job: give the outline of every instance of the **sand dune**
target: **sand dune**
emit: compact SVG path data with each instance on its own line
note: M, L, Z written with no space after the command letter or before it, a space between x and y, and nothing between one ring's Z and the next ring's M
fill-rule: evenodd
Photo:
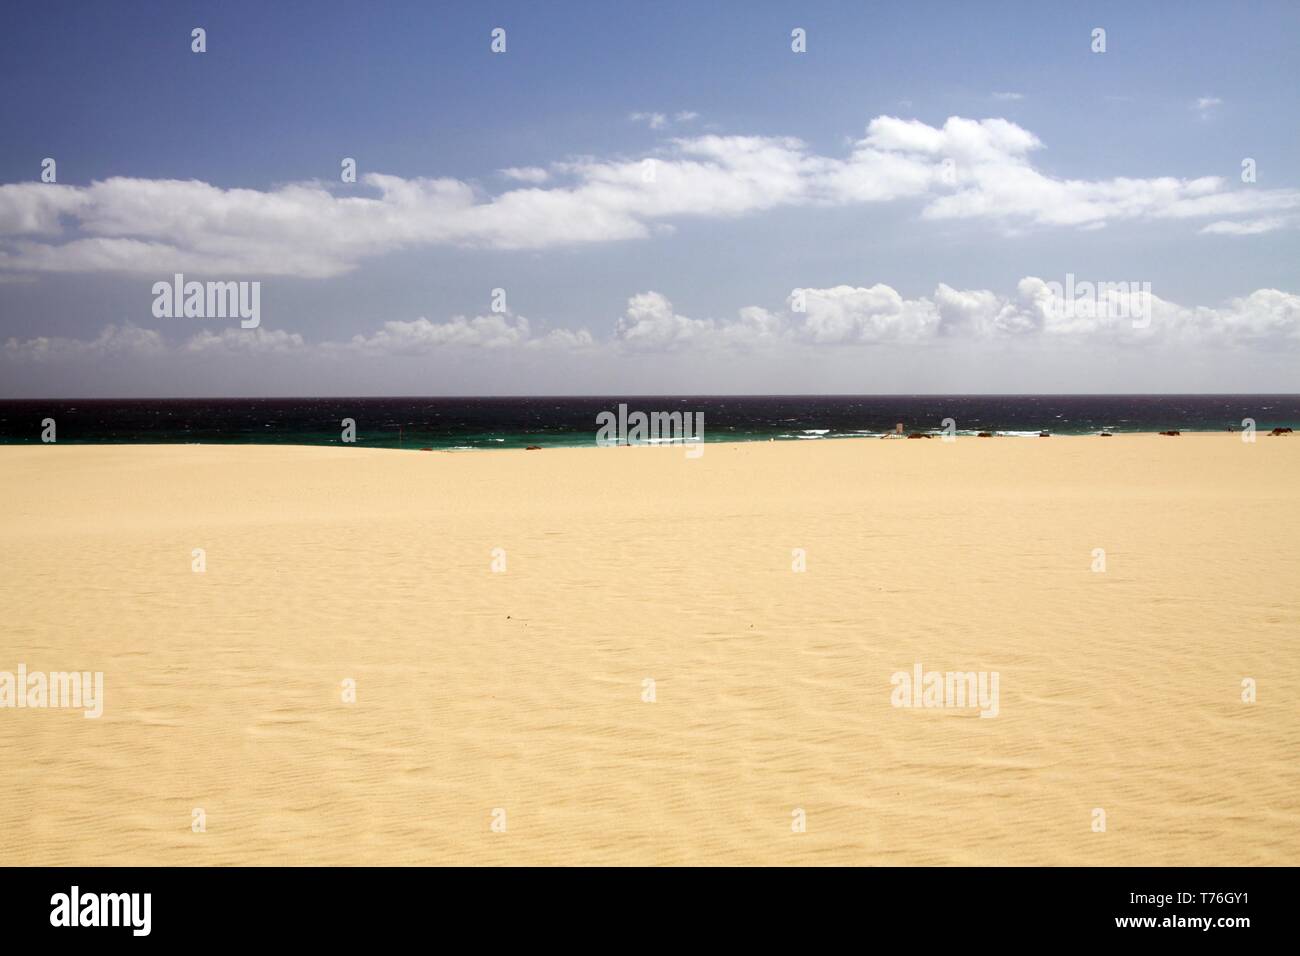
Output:
M1225 435L906 442L852 441L712 445L695 461L676 449L555 449L457 454L260 446L0 447L0 671L103 671L106 700L99 720L69 709L0 709L0 861L21 864L454 863L1295 864L1300 853L1300 515L1300 439ZM893 707L891 674L923 668L1000 674L998 712ZM1257 680L1258 702L1242 702L1242 679ZM206 549L206 572L192 572L192 549ZM806 572L792 572L793 548L806 549ZM1093 548L1105 548L1106 572L1092 572ZM342 702L343 680L356 680L356 703ZM1106 832L1093 832L1094 808L1106 811ZM495 808L505 810L506 832L492 832ZM492 571L493 548L504 549L505 572ZM806 812L806 833L791 831L796 809ZM194 809L206 814L206 832L192 832Z

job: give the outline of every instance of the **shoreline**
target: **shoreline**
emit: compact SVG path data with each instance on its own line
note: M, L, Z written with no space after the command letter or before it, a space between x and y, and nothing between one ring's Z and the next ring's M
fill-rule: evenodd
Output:
M205 441L166 441L158 442L136 441L110 442L91 441L25 442L0 442L0 449L56 446L87 448L95 447L116 448L218 447L281 448L333 448L343 450L458 452L492 453L505 451L634 448L681 448L702 445L709 446L787 444L815 444L821 442L871 441L938 441L944 445L942 433L932 432L916 438L888 433L873 435L836 435L801 438L704 439L698 443L678 440L611 445L600 445L595 442L544 444L533 450L517 445L498 447L452 446L396 446L359 441L355 443ZM1117 431L1106 434L1071 432L1052 433L1046 436L1031 434L994 434L982 437L974 433L958 432L954 439L970 439L978 441L1032 439L1134 438L1207 437L1231 437L1240 441L1243 431L1221 431L1184 429L1176 437L1148 431ZM1291 437L1291 433L1274 436L1271 431L1257 430L1256 439Z

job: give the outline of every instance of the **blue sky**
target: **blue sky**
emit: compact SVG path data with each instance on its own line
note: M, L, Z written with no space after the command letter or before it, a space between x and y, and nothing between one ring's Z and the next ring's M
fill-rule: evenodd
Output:
M0 43L0 396L366 393L1294 390L1300 319L1300 94L1296 4L723 4L223 4L10 4ZM1152 327L1135 334L1122 323L1044 321L1045 286L1070 274L1093 281L1150 283ZM261 282L260 328L220 319L155 317L151 286L180 270L193 280ZM648 158L665 177L646 191L634 174ZM361 183L339 182L341 158L356 158ZM314 193L288 202L282 230L278 202L305 183ZM57 184L39 183L43 157L57 160ZM207 29L207 53L191 53L190 30ZM489 51L492 28L506 29L506 53ZM492 289L507 290L508 312L491 312ZM794 27L807 30L807 53L791 52ZM1240 182L1243 158L1256 160L1257 182ZM1093 28L1106 29L1106 53L1090 50ZM166 182L206 184L201 192L156 188ZM793 289L811 290L806 312L790 301ZM955 180L939 179L951 154Z

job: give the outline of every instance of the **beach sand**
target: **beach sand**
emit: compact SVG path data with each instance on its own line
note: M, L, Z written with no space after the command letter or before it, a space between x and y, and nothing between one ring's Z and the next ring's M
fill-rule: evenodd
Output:
M698 460L666 447L458 453L266 446L0 447L0 671L103 671L103 717L68 709L0 709L0 861L9 864L1293 864L1300 856L1300 437L1208 435L710 444ZM998 711L893 707L891 674L923 669L999 673ZM1244 678L1257 681L1257 702L1242 702ZM192 549L206 549L206 572L192 571ZM791 570L795 548L806 549L806 572ZM344 680L356 680L356 703L342 701ZM1093 572L1094 548L1105 548L1106 571ZM492 571L494 548L504 549L505 571Z

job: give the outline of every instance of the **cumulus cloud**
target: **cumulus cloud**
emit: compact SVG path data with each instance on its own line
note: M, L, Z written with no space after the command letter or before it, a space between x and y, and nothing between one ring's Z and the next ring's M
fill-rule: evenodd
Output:
M868 288L843 285L825 289L800 289L804 311L800 316L797 333L815 344L874 343L889 341L916 341L932 335L938 323L938 315L933 303L926 299L908 300L888 285L878 284Z
M1024 94L1017 92L994 92L992 95L994 99L1001 101L1013 102L1023 100Z
M673 348L701 341L713 331L714 323L710 320L697 320L677 314L669 300L660 293L652 291L635 295L629 299L625 314L617 320L615 335L621 342L633 348L649 348L654 349Z
M791 137L708 135L672 138L651 155L631 158L585 157L541 167L509 167L501 173L518 186L493 195L458 179L365 174L357 187L298 182L269 189L222 188L198 181L111 178L82 186L36 183L0 184L0 271L29 273L82 271L168 275L176 271L225 276L279 275L321 278L346 273L364 259L405 248L435 245L505 249L540 249L563 245L640 239L671 231L671 219L744 217L782 206L830 206L916 200L926 220L985 220L1010 230L1027 226L1099 228L1112 222L1205 218L1225 223L1273 220L1300 206L1300 189L1232 189L1223 177L1062 179L1040 170L1031 159L1045 147L1035 134L1007 120L950 118L941 126L886 116L874 118L846 157L821 156Z
M958 290L941 283L935 291L933 299L939 320L935 332L945 336L973 335L979 337L1027 333L1041 329L1041 316L989 290ZM1021 297L1025 294L1022 286Z
M908 299L887 284L794 290L782 311L774 312L755 306L746 307L732 320L693 319L680 315L664 295L651 291L633 296L616 326L615 343L631 349L670 351L682 348L702 350L775 344L791 347L923 345L944 337L1026 344L1069 341L1231 347L1300 347L1300 295L1270 289L1260 290L1217 307L1186 307L1160 298L1141 282L1047 281L1037 277L1024 277L1010 296L987 290L960 290L941 283L932 295Z
M494 349L506 348L524 343L530 336L529 321L523 317L514 318L500 314L473 317L457 316L445 322L433 322L423 317L410 321L387 321L381 330L369 336L357 335L345 346L357 351L374 354L423 354L442 347L453 346Z
M596 343L590 332L585 329L572 330L565 328L558 328L550 331L544 336L532 338L525 343L527 348L538 349L553 349L569 351L585 351L593 348Z
M73 215L87 203L85 191L73 186L41 183L20 183L0 186L0 236L33 234L38 235L53 235L60 232L60 217Z
M156 330L141 328L130 323L107 325L94 339L82 339L40 336L21 340L13 336L4 342L3 353L6 358L15 361L32 363L134 356L147 357L161 354L167 351L163 338Z
M1220 341L1235 344L1259 344L1288 341L1293 344L1300 339L1300 296L1273 289L1260 289L1247 296L1230 300L1224 307L1187 309L1183 307L1164 304L1168 308L1177 311L1187 324Z
M1185 306L1160 298L1141 283L1073 282L1024 277L1009 295L985 289L957 289L940 282L932 295L908 298L887 284L795 289L779 310L750 304L728 318L694 318L681 314L664 294L651 290L631 296L610 337L599 341L588 330L559 327L537 335L527 318L506 313L432 321L426 318L389 321L372 333L341 341L307 342L301 334L263 328L203 329L170 347L158 331L127 324L107 326L97 337L84 340L57 337L9 338L0 349L0 357L14 363L84 362L113 358L228 357L234 359L281 355L302 359L419 357L446 350L555 350L573 352L617 349L631 354L686 352L724 355L735 351L878 347L918 348L943 340L997 342L1031 348L1037 344L1106 342L1117 346L1285 349L1300 348L1300 295L1275 289L1260 289L1217 306Z
M940 128L886 117L873 121L864 140L855 148L855 168L876 172L883 163L914 178L927 170L933 178L917 192L935 193L923 208L923 216L932 219L987 219L1044 226L1101 227L1111 222L1147 219L1179 219L1218 215L1249 214L1265 209L1289 209L1300 205L1300 190L1230 191L1222 177L1085 180L1057 179L1034 168L1029 156L1044 147L1035 135L1003 119L976 121L951 118Z
M455 316L444 322L435 322L423 317L410 321L388 321L372 335L358 335L346 342L326 342L320 347L325 351L333 353L348 351L375 356L425 355L437 350L459 348L497 350L518 348L580 351L593 347L594 341L588 330L560 328L541 336L535 335L528 318L507 313L473 317Z

